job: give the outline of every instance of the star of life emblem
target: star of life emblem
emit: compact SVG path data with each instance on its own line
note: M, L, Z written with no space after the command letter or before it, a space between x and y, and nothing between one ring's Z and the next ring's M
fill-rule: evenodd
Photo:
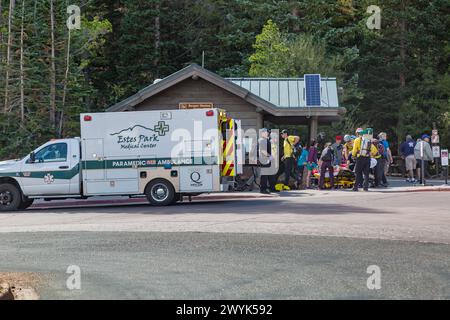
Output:
M51 174L49 173L44 176L44 181L46 184L50 184L54 182L54 176Z

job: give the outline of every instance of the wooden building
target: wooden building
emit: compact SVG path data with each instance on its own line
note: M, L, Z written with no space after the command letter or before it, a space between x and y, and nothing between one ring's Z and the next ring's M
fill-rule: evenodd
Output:
M195 64L193 64L141 90L134 95L108 108L106 112L152 110L161 110L202 107L213 107L225 109L234 118L242 120L243 129L252 128L259 129L272 123L280 126L287 125L308 125L310 129L310 137L316 137L318 125L339 121L345 113L345 108L339 107L337 86L335 78L321 78L321 105L316 107L306 107L303 78L289 78L285 79L273 78L234 78L226 79Z

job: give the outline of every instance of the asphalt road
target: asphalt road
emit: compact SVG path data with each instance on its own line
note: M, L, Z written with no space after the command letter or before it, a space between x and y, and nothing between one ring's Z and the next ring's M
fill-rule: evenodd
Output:
M43 299L274 299L450 299L450 273L449 246L444 244L431 244L397 241L299 236L195 233L130 233L94 232L70 233L24 233L0 235L1 269L6 270L39 272L47 281L38 289ZM66 285L66 270L69 265L78 265L81 270L81 290L67 290ZM378 265L381 271L381 290L371 290L367 289L367 268L371 265Z
M401 299L450 299L450 235L449 192L435 192L387 194L378 193L324 192L283 193L279 198L204 202L156 208L145 205L88 207L83 208L37 209L21 212L0 214L0 271L34 272L45 279L38 288L42 298L81 299L344 299ZM68 290L66 286L66 270L71 264L81 267L82 290ZM367 289L367 268L372 265L380 266L381 273L381 290Z

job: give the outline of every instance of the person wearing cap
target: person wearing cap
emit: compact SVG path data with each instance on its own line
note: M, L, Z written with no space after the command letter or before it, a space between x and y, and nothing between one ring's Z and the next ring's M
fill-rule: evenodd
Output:
M405 162L405 168L407 172L408 175L407 182L415 183L416 181L414 177L414 172L416 168L416 164L417 164L414 153L416 142L413 140L411 135L407 135L406 140L402 143L400 147L400 151L402 158Z
M423 163L425 176L427 174L428 166L428 161L434 162L434 160L431 147L429 143L430 139L430 135L424 134L418 141L416 144L414 151L415 158L417 163L417 176L419 180L419 183L423 184L423 178L421 174L422 164ZM423 159L422 156L422 151L420 150L423 150Z
M343 149L342 140L343 140L342 136L336 136L335 141L335 143L331 146L334 152L334 161L333 165L341 165L343 161Z
M285 172L284 173L284 185L287 186L289 185L289 180L291 176L295 179L296 184L299 184L298 178L295 174L295 170L296 162L294 155L294 147L301 139L297 136L290 136L287 130L282 130L281 136L284 140L283 145L283 155L282 160L284 163Z
M272 147L271 142L269 137L271 132L266 128L260 129L260 138L258 141L258 163L263 167L260 172L264 173L264 168L270 167L273 159L272 152ZM273 175L269 175L261 174L260 179L260 192L264 194L268 194L271 192L275 192L275 180Z
M363 185L364 191L368 191L369 185L369 178L371 161L371 157L375 157L379 150L369 141L367 144L368 149L363 148L363 129L359 128L356 131L357 138L355 139L352 152L352 157L356 160L355 170L356 178L356 182L354 186L353 191L358 191L359 186Z

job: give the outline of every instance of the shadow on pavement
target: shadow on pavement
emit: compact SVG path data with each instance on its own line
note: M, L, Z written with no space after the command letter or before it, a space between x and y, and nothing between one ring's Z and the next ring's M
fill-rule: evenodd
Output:
M362 204L361 206L337 204L326 204L318 202L308 203L295 203L288 201L283 201L281 197L276 199L234 200L200 201L185 202L166 207L153 207L147 204L118 205L112 206L91 206L71 208L31 208L21 213L30 213L49 212L57 214L78 214L82 213L87 214L91 213L110 214L124 214L165 215L190 214L273 214L278 213L283 214L316 215L375 214L393 214L393 212L371 208Z

